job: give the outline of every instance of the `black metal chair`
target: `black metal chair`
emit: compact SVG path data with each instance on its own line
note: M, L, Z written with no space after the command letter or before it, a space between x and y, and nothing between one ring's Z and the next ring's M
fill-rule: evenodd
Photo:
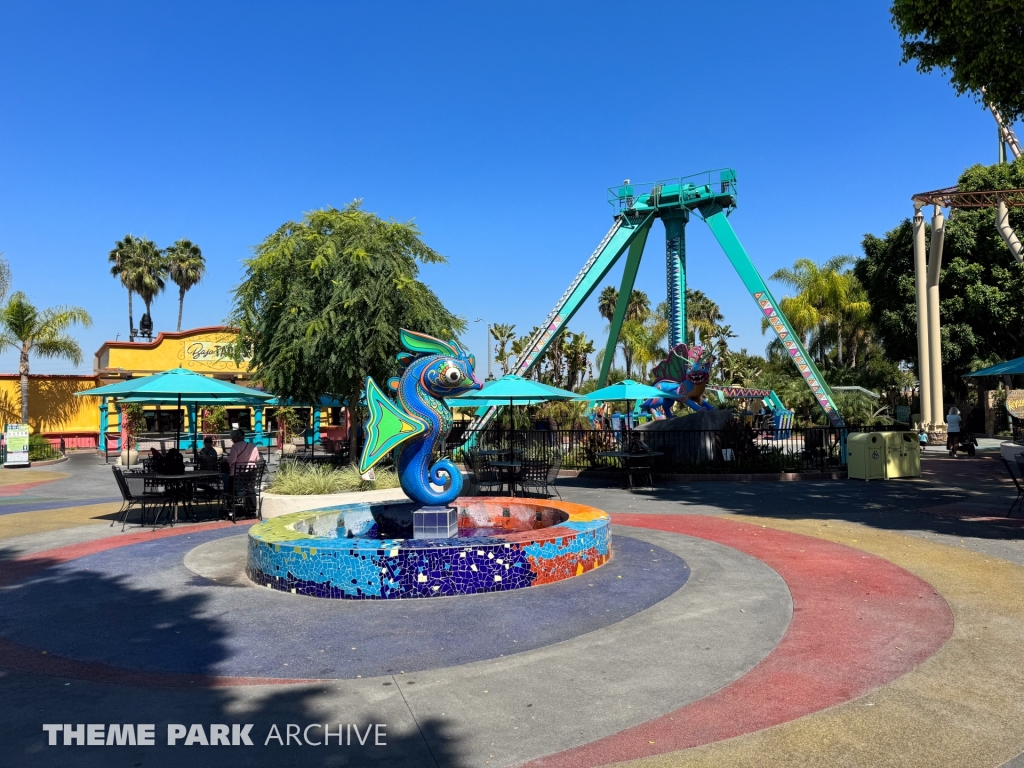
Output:
M471 456L472 467L475 478L477 492L483 494L495 493L500 492L503 481L502 477L497 468L491 467L484 457L474 453Z
M550 497L552 489L561 501L560 493L557 488L556 483L562 464L562 458L560 455L554 457L548 465L545 486L545 494Z
M645 489L654 490L653 483L652 463L651 457L641 454L629 456L625 461L625 470L627 478L627 486L628 490L633 491L639 489ZM643 479L646 478L647 485L638 485L637 479Z
M525 495L533 490L539 494L543 491L547 496L547 475L548 467L546 462L542 460L530 459L523 459L519 481Z
M225 502L227 517L235 523L238 517L250 517L261 519L261 498L262 482L265 466L262 462L235 465L234 473L229 479L228 487L224 492L222 497Z
M111 524L111 528L120 517L122 524L122 532L125 528L128 515L131 510L136 507L140 509L140 525L146 525L146 510L155 506L158 510L154 519L154 526L159 519L160 512L174 503L174 497L168 494L157 494L147 492L146 485L147 479L143 473L125 473L120 467L115 465L112 470L122 497L123 504L116 517Z

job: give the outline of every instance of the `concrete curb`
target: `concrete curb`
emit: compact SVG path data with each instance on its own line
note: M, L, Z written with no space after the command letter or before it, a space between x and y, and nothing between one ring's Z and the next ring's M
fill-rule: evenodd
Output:
M404 493L401 488L319 495L287 495L268 493L262 493L262 516L264 520L295 512L303 512L340 505L364 502L399 501L407 501L408 497Z

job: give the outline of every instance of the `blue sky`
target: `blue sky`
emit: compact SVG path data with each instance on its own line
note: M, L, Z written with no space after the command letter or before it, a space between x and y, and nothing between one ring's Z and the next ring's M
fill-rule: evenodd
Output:
M108 273L107 251L128 231L165 245L185 236L202 246L210 273L185 299L185 328L221 323L251 247L284 222L312 209L363 198L367 209L400 220L415 219L426 242L449 258L448 266L424 268L423 277L452 309L469 320L515 323L522 332L541 322L611 224L605 189L625 178L650 181L728 166L737 170L740 196L732 224L763 276L798 259L858 253L863 233L882 234L911 213L910 194L953 184L964 166L996 161L996 128L990 115L966 98L956 98L943 75L921 76L901 59L886 3L742 2L641 5L593 2L442 3L3 3L0 10L0 247L13 268L15 284L41 306L73 302L90 310L95 326L79 332L88 371L99 344L127 332L127 294ZM765 346L755 305L701 221L688 225L689 284L716 299L739 338L733 344L761 352ZM663 229L656 224L638 281L656 303L664 298ZM177 291L158 297L153 316L158 330L175 330ZM569 327L604 341L594 296ZM484 323L471 324L465 339L483 360ZM35 360L34 373L72 372L69 363ZM16 371L16 356L0 355L0 371Z

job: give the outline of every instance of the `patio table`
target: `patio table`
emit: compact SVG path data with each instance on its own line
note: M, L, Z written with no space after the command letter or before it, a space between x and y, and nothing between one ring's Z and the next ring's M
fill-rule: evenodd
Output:
M193 486L200 480L219 479L223 476L220 471L202 470L196 470L179 474L155 473L140 473L145 478L174 488ZM179 510L179 499L181 494L175 493L174 516L171 522L180 521ZM159 512L154 522L154 527L159 519Z
M522 467L522 461L497 461L491 462L491 466L508 471L502 474L507 474L510 495L515 498L515 470Z
M595 454L600 457L619 459L622 465L623 473L628 477L624 482L623 487L628 486L628 478L630 459L642 458L647 459L657 456L661 456L665 453L658 451L632 452L623 451L609 451Z

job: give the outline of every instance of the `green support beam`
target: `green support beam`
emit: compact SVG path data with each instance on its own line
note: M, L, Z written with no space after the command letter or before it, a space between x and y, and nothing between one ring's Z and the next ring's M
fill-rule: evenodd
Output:
M617 344L637 275L646 241L650 228L648 227L637 233L630 245L619 291L615 311L612 319L607 343L599 377L599 388L606 385L607 379L614 356Z
M845 427L844 422L834 400L833 394L796 333L783 313L743 247L730 224L724 211L717 205L709 205L698 210L723 249L745 286L757 303L761 314L765 316L815 396L833 427Z

